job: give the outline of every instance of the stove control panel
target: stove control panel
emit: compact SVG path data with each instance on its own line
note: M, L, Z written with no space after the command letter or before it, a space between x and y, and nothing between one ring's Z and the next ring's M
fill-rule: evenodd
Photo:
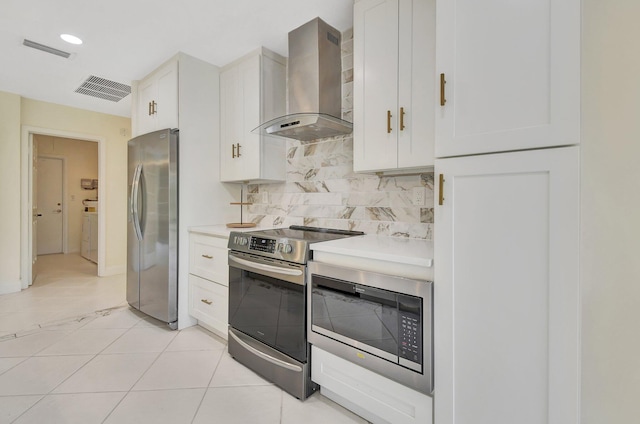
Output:
M309 254L309 242L307 241L279 235L235 232L230 232L228 247L230 250L252 254L259 256L296 263L303 264L307 262Z
M255 251L271 253L274 253L276 248L276 241L275 239L252 236L250 239L249 249Z

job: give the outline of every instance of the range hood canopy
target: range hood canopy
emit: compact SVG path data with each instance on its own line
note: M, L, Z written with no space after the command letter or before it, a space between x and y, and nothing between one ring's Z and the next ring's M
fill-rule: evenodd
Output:
M323 138L348 134L352 133L353 126L351 122L340 120L342 95L341 33L318 17L292 31L288 35L289 56L287 70L288 94L288 104L289 114L265 123L252 131L262 134L296 139L305 142Z

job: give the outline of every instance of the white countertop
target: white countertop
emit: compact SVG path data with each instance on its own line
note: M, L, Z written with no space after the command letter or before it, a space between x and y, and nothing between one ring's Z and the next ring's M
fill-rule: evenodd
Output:
M197 226L189 227L188 231L191 233L195 233L214 236L219 237L229 238L230 232L233 231L239 231L243 232L274 228L273 226L257 225L259 226L248 228L230 228L225 225L227 224L217 224L219 225Z
M366 235L362 236L351 237L311 244L311 249L318 252L323 252L350 256L369 259L378 260L429 268L433 266L433 242L428 240L411 238L395 237L375 235Z

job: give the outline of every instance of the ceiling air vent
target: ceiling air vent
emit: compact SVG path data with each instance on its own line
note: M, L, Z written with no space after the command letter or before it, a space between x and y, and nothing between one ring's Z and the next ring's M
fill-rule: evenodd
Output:
M74 91L77 93L83 94L111 101L117 102L131 93L131 86L94 76L90 76Z
M52 47L48 46L26 39L23 40L23 45L29 47L49 53L55 55L60 56L65 58L69 58L72 54Z

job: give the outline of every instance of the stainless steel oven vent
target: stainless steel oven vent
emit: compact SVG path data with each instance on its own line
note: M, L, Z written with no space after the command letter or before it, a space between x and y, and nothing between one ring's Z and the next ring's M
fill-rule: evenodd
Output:
M131 93L131 86L91 75L75 90L75 92L115 102L117 102Z
M288 36L289 55L287 70L288 100L288 115L271 120L254 129L254 133L297 139L304 143L323 138L343 135L352 133L353 123L341 119L342 86L341 33L318 17L290 32Z
M29 47L39 50L68 59L71 55L71 53L67 52L45 45L26 39L23 40L23 45Z

